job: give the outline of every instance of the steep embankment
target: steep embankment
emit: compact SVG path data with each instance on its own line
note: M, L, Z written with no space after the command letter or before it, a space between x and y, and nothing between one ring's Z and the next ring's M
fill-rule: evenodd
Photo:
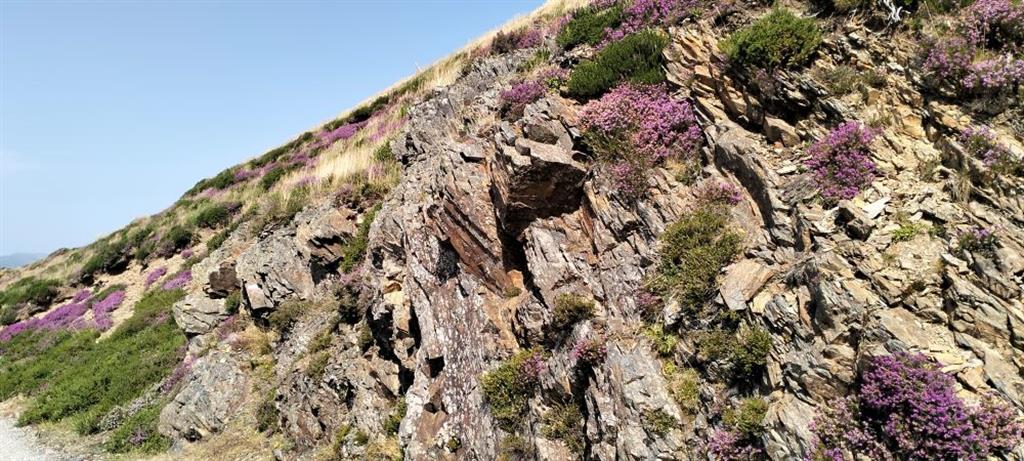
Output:
M197 459L804 459L950 459L1019 458L1024 389L1020 335L1024 265L1021 139L1024 7L998 0L963 6L924 2L904 10L871 3L761 5L604 0L584 10L558 1L368 104L276 150L201 183L166 213L142 221L88 249L57 255L17 275L38 277L5 290L5 311L23 320L4 330L0 397L31 396L21 422L64 421L102 440L109 451ZM82 292L63 307L32 313L74 290L40 282L44 274L67 274ZM82 364L65 370L56 364L70 353Z

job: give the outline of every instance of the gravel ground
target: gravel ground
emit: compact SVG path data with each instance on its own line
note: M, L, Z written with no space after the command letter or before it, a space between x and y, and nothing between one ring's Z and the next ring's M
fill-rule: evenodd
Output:
M70 459L59 455L53 450L42 447L31 432L22 428L15 427L12 419L0 415L0 461L64 461Z

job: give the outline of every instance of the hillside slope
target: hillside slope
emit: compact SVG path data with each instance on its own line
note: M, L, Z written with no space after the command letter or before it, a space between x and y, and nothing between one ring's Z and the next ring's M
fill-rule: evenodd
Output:
M198 185L167 211L136 222L88 248L63 251L29 267L3 274L0 399L23 395L22 424L57 421L103 451L169 459L848 459L1019 459L1024 405L1024 348L1019 339L1024 313L1024 123L1024 6L1005 0L982 0L969 4L860 2L759 4L677 0L579 3L557 0L330 123Z

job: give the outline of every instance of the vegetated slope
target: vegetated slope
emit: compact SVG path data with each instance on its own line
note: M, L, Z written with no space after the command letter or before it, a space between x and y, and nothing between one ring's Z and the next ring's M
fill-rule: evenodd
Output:
M366 105L263 156L200 183L173 207L81 250L64 252L6 278L0 384L1 396L28 395L22 423L62 420L84 434L96 434L107 451L204 459L468 459L951 459L1019 458L1024 385L1019 337L1024 269L1022 133L1024 6L1003 0L960 3L915 2L896 8L870 2L756 4L685 1L603 1L587 6L556 1Z

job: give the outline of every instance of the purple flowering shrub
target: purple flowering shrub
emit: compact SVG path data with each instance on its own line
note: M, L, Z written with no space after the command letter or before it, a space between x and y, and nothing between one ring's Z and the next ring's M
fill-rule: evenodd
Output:
M690 104L685 101L678 101L672 98L664 85L627 84L620 85L596 100L587 103L582 110L581 119L587 141L599 157L604 162L617 190L630 197L636 197L645 193L648 171L668 159L689 160L700 144L701 132Z
M543 354L538 350L527 350L517 354L480 378L480 384L490 406L495 420L504 428L510 430L521 424L529 410L529 402L539 386L541 377L546 367Z
M984 227L975 226L960 234L958 240L958 250L962 253L966 251L990 256L994 254L997 247L998 240L993 231Z
M16 335L31 330L54 330L69 329L83 315L89 310L89 304L86 300L79 302L73 302L59 307L47 313L41 317L30 318L7 326L0 333L0 342L4 342L8 341Z
M675 24L684 19L695 15L704 2L698 0L634 0L623 8L623 21L620 27L606 31L606 36L604 44L621 39L626 36L640 31L649 27L665 27Z
M754 461L762 459L763 450L749 443L742 435L730 430L719 429L714 432L710 441L707 446L707 450L716 460L723 461Z
M567 82L570 74L569 70L554 66L555 67L550 67L543 70L538 73L538 80L544 83L548 88L557 89Z
M125 290L118 290L109 294L102 300L94 302L92 306L94 322L99 330L105 331L113 325L113 320L111 316L111 312L119 307L125 299L126 295Z
M343 125L332 130L324 130L317 134L317 140L313 143L314 149L321 149L329 146L338 141L346 140L352 137L367 125L368 121L362 121Z
M696 190L696 198L698 203L702 206L732 206L742 202L742 193L739 187L730 182L706 182Z
M963 10L951 35L931 38L925 45L924 69L935 85L952 87L965 95L998 98L1012 97L1014 92L1024 81L1024 5L1010 0L979 0Z
M1009 148L998 142L996 133L987 126L967 127L958 138L969 156L979 159L990 172L997 173L1014 174L1022 169L1022 160L1014 157Z
M901 354L875 357L861 377L859 390L854 396L835 402L833 406L819 413L811 425L818 442L811 459L839 461L861 456L877 460L979 460L1010 451L1019 444L1023 429L1013 408L987 395L979 405L969 405L957 396L954 377L940 370L940 365L920 354Z
M538 81L525 81L500 92L499 97L501 108L501 112L504 117L515 120L522 117L525 107L543 97L546 92L546 87Z
M182 288L186 286L191 280L192 276L191 271L187 270L183 270L175 275L164 283L162 286L163 290L172 290Z
M599 365L604 361L607 354L607 348L603 339L590 339L584 338L577 341L574 345L570 353L570 358L575 362L578 367L582 367L591 368Z
M844 122L831 131L826 138L815 143L807 150L810 157L805 164L811 172L823 198L830 202L852 198L872 182L876 174L876 167L870 156L870 146L876 135L875 131L858 122Z
M166 267L160 267L155 269L148 273L145 279L145 287L148 288L167 273Z

